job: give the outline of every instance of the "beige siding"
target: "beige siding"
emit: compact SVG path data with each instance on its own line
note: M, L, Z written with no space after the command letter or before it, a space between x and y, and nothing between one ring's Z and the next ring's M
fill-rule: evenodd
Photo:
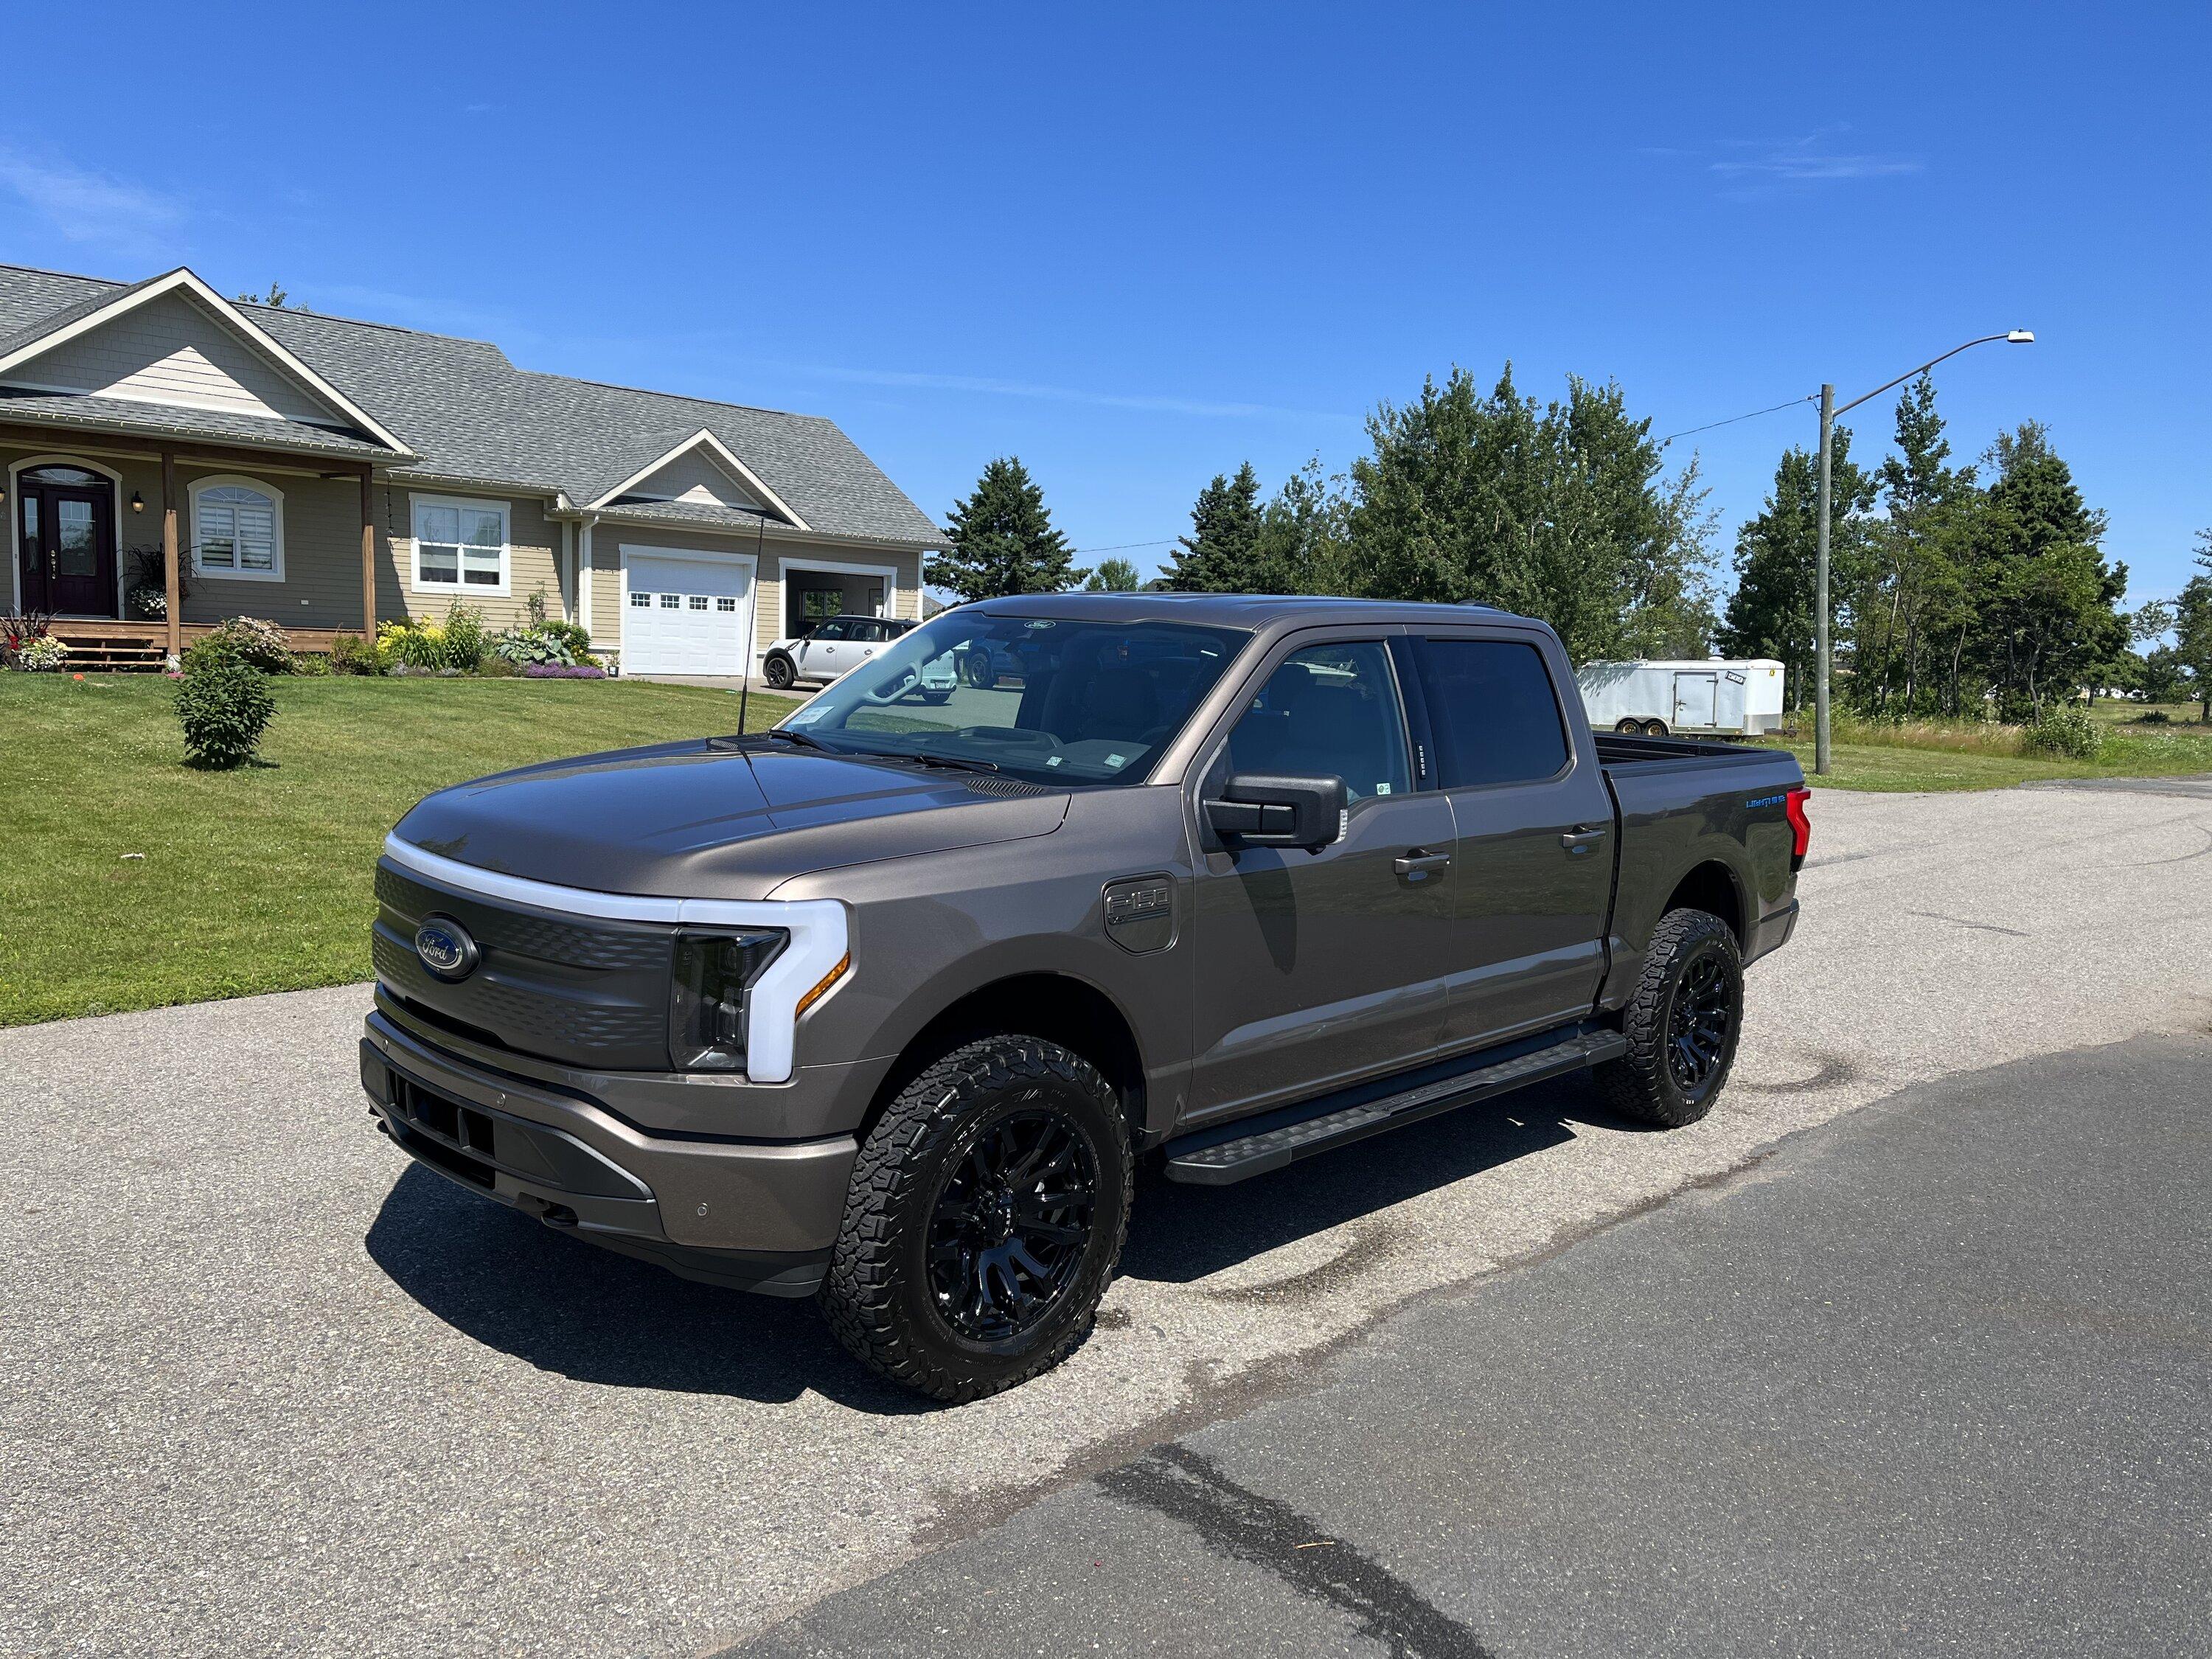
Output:
M559 525L547 517L548 502L533 498L492 497L470 493L396 484L379 490L386 507L382 528L388 539L400 600L409 612L434 622L447 616L454 604L464 600L482 613L487 626L495 629L519 624L526 619L530 596L542 588L549 616L558 617L562 611L559 551L562 541ZM416 586L414 580L413 498L417 495L507 506L509 513L509 591L504 597L445 586Z
M646 499L659 499L749 507L758 504L740 483L702 450L696 448L680 455L634 487L629 494Z
M921 614L921 554L913 548L876 548L768 538L760 543L755 607L757 655L781 635L783 614L782 565L785 561L889 567L895 573L894 615L918 621ZM592 616L588 622L597 648L611 653L619 650L623 608L622 544L752 555L757 550L752 537L720 535L669 527L627 525L602 520L592 531Z
M19 365L7 378L15 383L131 400L313 422L333 420L335 414L294 379L188 295L172 292Z

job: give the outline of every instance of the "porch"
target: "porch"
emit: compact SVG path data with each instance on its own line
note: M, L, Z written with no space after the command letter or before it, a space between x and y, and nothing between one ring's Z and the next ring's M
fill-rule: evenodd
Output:
M69 648L68 667L74 672L151 672L164 669L173 651L177 653L212 632L219 623L184 623L173 642L171 629L166 621L58 617L50 626L50 634ZM327 653L337 636L349 629L294 628L286 629L296 651L307 653Z

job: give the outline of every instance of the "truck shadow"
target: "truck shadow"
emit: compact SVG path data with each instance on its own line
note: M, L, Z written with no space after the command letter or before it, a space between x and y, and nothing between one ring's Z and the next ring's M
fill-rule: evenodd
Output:
M370 1258L416 1303L468 1339L576 1382L788 1403L811 1391L857 1412L902 1416L939 1409L934 1403L876 1379L843 1352L810 1303L780 1301L684 1281L658 1267L604 1251L458 1188L428 1170L410 1165L394 1183L363 1241ZM1178 1284L1196 1281L1279 1247L1573 1139L1575 1123L1633 1127L1607 1113L1583 1080L1568 1079L1460 1110L1228 1188L1201 1188L1142 1175L1121 1274L1133 1279Z
M1134 1213L1120 1271L1124 1278L1178 1284L1194 1282L1289 1243L1573 1139L1576 1122L1624 1130L1637 1127L1607 1110L1584 1079L1569 1078L1526 1089L1373 1138L1235 1186L1214 1189L1171 1182L1152 1170L1140 1176Z
M877 1414L908 1414L935 1409L933 1403L877 1379L843 1352L809 1301L784 1301L687 1282L654 1266L612 1255L459 1188L430 1170L411 1165L398 1179L364 1238L368 1255L398 1287L429 1312L469 1339L574 1381L611 1386L716 1395L783 1404L811 1391L854 1409Z

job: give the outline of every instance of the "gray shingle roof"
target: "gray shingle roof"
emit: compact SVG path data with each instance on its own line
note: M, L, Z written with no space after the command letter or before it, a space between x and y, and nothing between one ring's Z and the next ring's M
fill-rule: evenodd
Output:
M0 386L0 418L155 435L185 434L224 442L294 452L303 450L360 459L388 459L392 453L385 446L330 428L293 421L114 398L48 393Z
M463 480L549 494L562 490L578 506L594 500L703 428L713 433L814 530L829 535L934 545L942 539L938 527L829 420L608 385L519 369L494 344L302 312L240 303L254 323L396 434L421 459L392 467L392 477ZM125 284L0 264L0 339L33 338L118 296ZM202 428L205 420L240 422L289 447L307 434L357 447L343 453L385 453L319 428L112 400L71 399L136 410L140 422L236 441L244 434Z
M711 529L729 529L749 533L764 523L771 525L781 522L779 516L766 509L685 501L619 501L606 510L626 520Z

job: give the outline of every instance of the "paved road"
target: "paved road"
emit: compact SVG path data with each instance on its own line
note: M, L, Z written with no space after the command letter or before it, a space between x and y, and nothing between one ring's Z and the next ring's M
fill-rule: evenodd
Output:
M1751 1170L1621 1224L1547 1261L1392 1318L1330 1368L1322 1387L1172 1443L825 1605L738 1650L745 1656L994 1656L1064 1654L1515 1656L1756 1654L2202 1655L2212 1649L2212 1039L2144 1039L1925 1085L1790 1139Z
M1935 1077L2138 1034L2212 1026L2212 801L2153 792L2026 791L1931 797L1820 795L1798 941L1752 975L1749 1034L1724 1109L1687 1132L1639 1133L1565 1085L1443 1119L1224 1193L1147 1184L1099 1335L1063 1370L1010 1395L958 1410L931 1410L858 1374L806 1309L723 1296L590 1250L408 1167L369 1129L353 1058L362 993L340 989L0 1032L0 1651L214 1654L694 1653L725 1644L1189 1429L1304 1387L1341 1346L1422 1293L1473 1282L1749 1160L1784 1137Z

